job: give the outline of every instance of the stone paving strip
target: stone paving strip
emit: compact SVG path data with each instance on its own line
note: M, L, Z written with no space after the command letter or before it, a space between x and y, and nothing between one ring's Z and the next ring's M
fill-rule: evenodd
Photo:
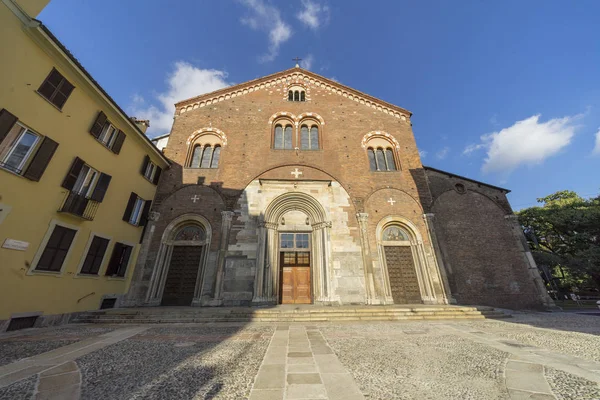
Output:
M101 335L80 341L45 353L24 359L0 367L0 388L7 386L36 374L40 374L40 378L37 383L36 394L36 399L78 399L81 379L78 367L73 361L77 358L126 339L145 331L149 327L134 327L115 330Z
M348 370L341 363L333 352L320 332L315 326L289 325L291 326L278 326L272 338L253 386L250 400L310 399L351 400L365 399Z
M499 337L488 332L478 332L467 326L455 324L447 324L448 328L453 330L458 335L511 354L507 362L505 370L505 382L512 399L533 399L548 400L556 398L552 392L544 374L544 368L548 367L571 374L600 385L600 363L568 355L563 354Z

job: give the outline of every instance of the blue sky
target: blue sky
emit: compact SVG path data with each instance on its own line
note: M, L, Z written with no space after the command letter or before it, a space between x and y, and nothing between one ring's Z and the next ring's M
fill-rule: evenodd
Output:
M121 106L134 116L151 118L151 136L166 133L172 120L172 102L292 67L295 55L304 58L305 68L412 111L413 130L425 164L513 190L509 196L515 210L535 204L535 199L565 188L589 197L600 192L600 29L598 25L600 1L487 1L341 1L305 0L289 1L243 0L202 1L114 0L53 0L39 16Z

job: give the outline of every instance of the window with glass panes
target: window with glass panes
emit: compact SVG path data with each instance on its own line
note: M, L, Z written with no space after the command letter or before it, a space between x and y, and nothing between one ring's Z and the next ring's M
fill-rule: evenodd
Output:
M282 261L284 265L310 265L310 233L280 233L280 249L282 253Z

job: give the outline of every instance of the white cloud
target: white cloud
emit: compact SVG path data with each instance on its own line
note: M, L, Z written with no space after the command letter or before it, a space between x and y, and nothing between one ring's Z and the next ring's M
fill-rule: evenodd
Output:
M595 141L595 146L593 152L594 155L600 155L600 127L597 133L596 132Z
M419 154L421 158L425 158L427 156L428 152L423 150L419 150Z
M445 147L436 153L436 158L440 160L442 160L446 158L450 150L450 148L446 146L447 147Z
M278 54L281 44L289 40L292 35L292 29L281 17L280 11L276 8L267 4L262 0L240 0L250 11L251 14L241 19L241 22L253 29L268 32L269 41L268 52L260 57L261 62L273 61Z
M311 54L309 54L303 58L300 62L300 65L303 69L310 70L314 62L314 56Z
M462 154L468 154L481 149L487 149L487 156L482 167L483 173L494 172L502 172L507 173L522 165L532 165L539 164L549 157L557 153L562 149L569 145L577 127L574 123L583 116L578 115L552 119L546 122L539 122L540 116L539 114L517 122L511 126L490 134L482 135L480 143L467 146Z
M322 5L316 2L309 0L302 0L303 9L296 15L300 21L311 29L316 30L320 27L325 25L329 22L330 16L330 8L326 5Z
M173 120L174 110L175 112L174 103L228 86L232 84L226 81L227 75L224 71L198 68L184 61L179 61L174 64L174 69L168 75L166 80L167 88L165 92L155 94L153 104L149 104L141 95L135 94L132 99L132 104L127 108L130 114L141 119L150 119L150 127L147 132L149 136L153 136L170 132Z

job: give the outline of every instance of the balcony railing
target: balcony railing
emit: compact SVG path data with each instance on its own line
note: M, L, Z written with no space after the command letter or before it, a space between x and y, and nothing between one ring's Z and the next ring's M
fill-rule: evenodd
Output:
M83 195L73 192L69 192L66 197L59 211L60 212L70 213L71 214L82 218L91 221L94 219L99 203Z

